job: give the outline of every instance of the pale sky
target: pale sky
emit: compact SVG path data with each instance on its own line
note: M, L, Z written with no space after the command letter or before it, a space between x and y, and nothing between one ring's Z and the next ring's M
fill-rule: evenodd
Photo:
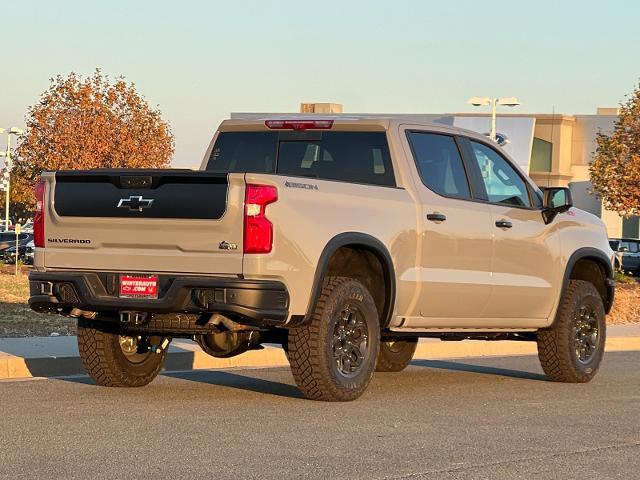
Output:
M176 141L175 166L197 166L217 125L233 111L298 111L300 101L342 102L346 112L431 113L470 111L465 102L469 96L517 96L524 105L508 112L530 112L595 113L596 106L614 106L636 87L640 74L640 2L624 0L538 1L331 1L244 1L25 0L2 4L2 70L0 74L0 127L23 126L26 110L48 86L48 78L73 71L85 75L99 67L112 78L121 75L134 83L151 104L158 106L172 126Z

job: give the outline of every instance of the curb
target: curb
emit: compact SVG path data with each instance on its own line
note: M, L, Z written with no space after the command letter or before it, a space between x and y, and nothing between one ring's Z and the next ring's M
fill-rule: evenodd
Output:
M281 348L268 346L261 350L249 351L235 357L227 358L216 358L207 354L194 345L199 350L190 350L170 351L167 356L163 371L177 371L211 369L223 369L243 367L248 368L264 368L289 365L284 352ZM26 358L17 356L0 357L0 380L9 379L19 379L37 377L59 377L77 375L87 375L79 356L43 357Z
M180 341L178 350L169 351L163 371L181 371L211 369L250 368L267 368L288 366L286 355L280 347L268 346L261 350L253 350L231 358L221 359L212 357L202 351L197 345ZM531 355L537 355L536 343L530 342L502 341L467 341L451 342L433 340L420 342L414 356L414 360L429 360L455 358ZM0 380L33 378L34 377L60 377L86 374L78 356L23 357L5 354L0 355ZM640 336L631 337L614 337L607 339L606 352L627 351L640 351Z

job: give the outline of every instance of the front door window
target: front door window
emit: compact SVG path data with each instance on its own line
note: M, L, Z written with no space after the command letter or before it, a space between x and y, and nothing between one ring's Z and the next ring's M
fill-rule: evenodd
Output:
M525 207L531 207L531 203L525 181L507 161L493 149L481 143L477 142L471 141L471 146L482 177L488 198L490 202L495 203Z

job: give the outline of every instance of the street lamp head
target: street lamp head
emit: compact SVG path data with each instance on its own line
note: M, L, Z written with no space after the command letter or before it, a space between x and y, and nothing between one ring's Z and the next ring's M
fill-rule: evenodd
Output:
M513 107L520 105L520 103L516 97L503 97L498 100L498 105Z
M487 97L471 97L467 102L467 103L477 107L477 106L490 105L491 103L491 99Z
M13 134L19 136L24 134L24 131L21 129L16 127L12 127L9 131L10 134Z

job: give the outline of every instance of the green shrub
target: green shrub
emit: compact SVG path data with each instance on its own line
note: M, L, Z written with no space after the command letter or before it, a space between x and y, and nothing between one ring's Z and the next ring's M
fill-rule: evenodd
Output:
M614 274L614 280L617 282L629 284L635 284L636 282L635 278L620 271L616 271Z

